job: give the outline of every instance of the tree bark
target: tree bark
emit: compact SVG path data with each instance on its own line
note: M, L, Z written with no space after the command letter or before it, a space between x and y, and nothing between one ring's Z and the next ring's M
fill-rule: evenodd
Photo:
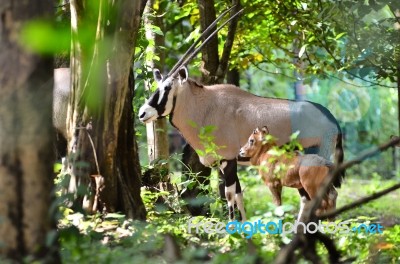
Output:
M201 82L207 85L216 83L216 75L219 64L218 45L218 39L216 34L210 40L202 49L202 77ZM216 17L216 13L213 0L198 0L198 3L200 15L200 22L201 32L205 31L206 28L215 21ZM216 26L211 30L213 31L217 28ZM204 39L209 36L205 36Z
M160 159L167 159L169 155L168 132L167 119L163 118L147 124L146 125L149 162ZM149 73L155 68L160 68L163 64L164 66L165 52L158 47L164 46L164 36L158 35L151 31L150 28L145 26L146 30L146 39L154 41L154 45L149 45L146 51L159 56L160 60L157 64L153 59L145 62L147 70ZM163 12L159 9L153 9L155 0L148 0L145 10L145 13L149 14L154 13L155 16L144 16L144 23L147 25L154 25L159 27L164 33L161 16ZM145 89L150 90L152 82L148 80L145 83Z
M228 84L232 84L239 87L240 85L240 75L239 71L237 67L235 67L227 72L227 82Z
M94 16L97 20L95 26L91 25L91 19L93 10L85 10L81 2L77 0L71 0L71 14L72 40L71 60L72 82L72 95L70 99L67 130L68 134L71 179L70 191L78 194L78 187L89 186L89 192L84 195L77 195L76 199L79 203L83 202L83 208L90 212L101 210L105 212L123 212L128 218L145 219L145 209L140 196L140 178L141 174L134 131L132 102L134 94L133 87L134 81L131 68L131 64L136 38L145 1L132 1L124 0L113 2L101 0ZM85 46L84 37L81 28L94 28L95 44L92 48Z
M45 17L49 18L53 7L53 1L21 1L5 0L0 6L0 69L0 216L0 257L12 258L15 262L22 262L25 257L30 256L44 263L60 263L56 235L50 242L50 247L47 243L51 233L55 234L55 224L54 211L48 211L54 206L52 171L54 161L52 119L51 115L52 107L52 84L53 62L51 58L47 58L31 53L21 46L19 41L22 25L30 20Z

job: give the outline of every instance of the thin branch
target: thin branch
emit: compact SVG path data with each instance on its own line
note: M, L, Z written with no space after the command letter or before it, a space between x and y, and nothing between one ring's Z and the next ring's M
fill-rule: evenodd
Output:
M392 13L398 24L399 23L400 25L400 16L397 16L395 12L390 8L390 10Z
M395 137L387 142L372 150L368 151L364 153L352 160L343 163L335 168L323 182L314 199L307 203L304 209L304 213L300 217L301 222L306 224L313 220L317 220L315 212L319 207L323 197L325 196L328 190L337 177L340 177L342 171L348 168L360 163L365 160L387 149L396 145L400 142L400 137ZM316 248L310 248L309 245L305 245L300 241L307 241L315 239L320 239L319 234L308 234L306 235L301 232L298 232L290 243L286 247L282 249L278 255L276 263L288 263L293 257L296 249L301 247L305 250L310 250L311 252ZM331 249L329 249L329 255L336 253L331 251ZM363 203L367 203L366 199ZM326 244L326 241L322 243Z
M94 143L87 127L75 127L75 129L80 130L85 130L87 133L92 149L95 161L97 171L97 175L101 175L100 172L98 161L96 150L94 144Z
M348 82L333 75L326 73L324 73L322 74L328 77L336 79L340 81L349 85L355 86L356 87L363 88L370 87L379 86L387 88L395 89L397 87L391 86L390 86L378 83L373 83L369 85L359 85L352 83ZM360 78L358 78L366 82L370 82L371 83L370 81Z
M201 45L180 65L187 65L193 57L197 55L197 54L205 44L207 44L210 39L223 27L232 20L239 15L245 10L243 9L240 10L232 16L219 27L211 33L207 39L203 41ZM171 76L175 75L173 74L175 73L171 73Z
M260 67L259 64L257 64L252 61L250 61L251 64L259 70L266 73L276 75L280 75L293 80L295 80L297 79L292 76L287 75L281 72L278 72L278 73L265 70Z
M232 6L234 7L229 8L219 15L217 19L215 19L213 23L211 23L195 42L194 42L184 54L181 58L173 67L168 75L168 76L172 76L177 69L182 65L184 65L183 61L184 62L186 58L190 53L194 54L196 52L195 49L196 45L201 41L203 37L207 36L212 29L216 26L217 22L221 20L225 15L227 13L232 10L236 6ZM213 31L209 36L203 43L207 43L210 37L214 35L214 34L219 31Z
M391 86L390 86L367 80L345 69L344 72L355 78L359 79L363 81L371 84L371 86L373 85L390 88L396 88ZM341 67L345 66L340 62L340 60L336 58L329 48L327 47L326 43L321 40L318 41L328 54L334 60L335 64ZM355 40L357 47L359 49L360 53L361 51L357 38L355 30L355 25L354 23L353 30L355 36ZM368 59L367 59L373 66L378 67ZM325 39L325 33L323 32L322 31L323 39ZM355 19L354 22L355 24Z
M330 173L330 177L327 177L322 184L318 192L316 197L311 201L309 210L306 209L304 214L305 216L305 220L309 221L314 218L315 214L314 214L320 205L322 199L334 181L340 176L341 172L355 165L359 164L365 160L372 157L381 152L387 149L396 145L400 142L400 138L394 138L374 149L365 152L352 160L343 163L338 166Z
M360 199L356 201L346 205L340 208L330 212L325 213L319 216L321 220L329 218L331 218L351 209L358 207L363 204L367 203L378 198L398 189L400 189L400 183L398 183L388 188L381 191Z

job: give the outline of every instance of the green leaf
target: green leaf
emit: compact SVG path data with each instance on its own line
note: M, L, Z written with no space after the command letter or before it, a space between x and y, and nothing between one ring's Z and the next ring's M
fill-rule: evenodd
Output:
M290 141L292 141L298 138L298 136L300 133L300 131L297 131L293 133L290 137Z
M164 36L164 34L158 26L153 25L149 25L150 29L150 31L158 35L163 36Z
M342 37L348 33L345 32L343 32L341 33L337 35L336 35L335 39L337 40L341 38Z
M19 40L21 44L28 49L38 53L45 54L52 54L62 52L69 49L71 41L70 36L70 30L68 27L62 28L57 28L50 22L39 20L29 22L23 26Z
M301 58L305 51L307 46L309 45L307 44L306 44L302 46L299 51L298 57Z
M53 171L56 173L60 172L62 168L62 164L60 163L55 163L53 166Z

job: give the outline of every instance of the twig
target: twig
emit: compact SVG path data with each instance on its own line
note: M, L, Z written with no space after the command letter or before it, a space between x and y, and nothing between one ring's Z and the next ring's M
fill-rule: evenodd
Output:
M90 141L93 153L96 165L97 173L98 175L102 175L100 173L98 161L96 152L95 148L94 143L90 134L87 128L85 127L76 127L75 129L85 130L87 133L89 140Z
M348 168L361 163L363 161L375 155L380 152L384 151L389 148L394 146L400 142L400 138L394 138L389 141L381 145L374 149L365 152L352 160L345 162L340 165L336 167L324 181L321 186L318 192L316 197L310 202L310 206L309 210L305 209L305 220L310 221L315 216L314 214L316 210L320 205L322 199L327 192L331 185L336 179L338 177L340 177L341 172Z
M351 209L379 198L384 195L393 191L400 189L400 183L398 183L388 188L381 191L360 199L356 201L346 205L340 208L330 212L325 213L319 216L321 220L329 218L331 218Z
M240 10L232 16L219 27L210 34L202 43L187 59L182 62L182 65L187 65L197 54L202 48L205 44L207 44L210 39L223 27L228 23L234 19L244 11L244 9L242 9ZM175 73L171 73L171 76L175 75L173 74Z
M195 49L196 45L200 42L203 37L207 36L217 23L220 20L225 16L225 14L232 10L235 6L232 6L232 7L226 10L221 14L220 14L218 18L214 20L214 22L209 25L201 35L189 48L184 54L181 58L173 67L168 75L169 76L173 76L175 71L182 65L184 64L183 62L185 61L187 56L192 52L194 52L192 54L196 53ZM209 36L209 37L213 36L217 32L213 31ZM207 43L209 39L208 37L203 43Z
M400 142L400 137L394 137L389 141L372 150L366 152L355 158L336 167L323 182L317 193L316 197L307 204L304 209L304 212L301 217L302 222L306 224L313 220L316 220L315 212L320 205L322 199L326 194L328 190L337 177L340 177L342 171L348 168L360 163L368 158L372 157L378 153L396 145ZM306 251L311 254L315 248L311 248L308 246L312 243L305 245L301 241L311 241L315 239L320 240L321 238L320 233L304 235L302 232L298 232L287 246L281 250L276 259L276 263L289 263L293 258L296 248L303 248L303 253ZM327 247L332 263L333 258L339 258L338 252L333 244L327 243L329 238L325 237L323 242L326 246L330 244L330 248ZM365 199L360 205L367 202L372 199ZM400 188L397 185L390 187L395 189ZM386 191L387 194L389 191L385 190L380 193ZM385 194L378 194L381 196Z

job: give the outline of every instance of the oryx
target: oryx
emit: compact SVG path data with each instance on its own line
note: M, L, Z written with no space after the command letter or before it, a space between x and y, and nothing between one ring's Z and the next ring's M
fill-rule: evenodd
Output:
M315 154L308 154L304 155L297 151L286 152L283 148L283 152L276 152L280 150L273 137L266 137L270 134L266 125L260 129L257 127L251 134L247 142L240 150L239 155L242 157L249 157L252 165L259 166L259 174L272 193L274 203L279 206L282 205L281 193L283 186L305 190L311 199L315 197L323 182L329 175L332 171L334 164L320 156ZM316 211L316 215L329 210L335 209L337 192L332 185L321 202L320 208ZM298 221L300 221L301 211L298 217Z
M281 145L288 142L291 135L296 131L300 132L298 138L307 153L314 153L332 161L336 151L338 163L343 161L342 135L341 130L336 120L330 112L322 106L313 102L259 97L245 91L233 85L223 84L204 86L189 78L187 68L182 67L176 71L163 78L159 70L154 70L154 77L158 85L157 89L139 110L139 118L142 122L147 123L169 115L171 124L176 127L191 146L195 149L205 150L199 137L199 128L206 126L213 126L217 129L213 132L215 142L220 148L216 151L224 160L221 168L225 181L225 194L227 198L230 218L233 219L233 206L236 201L243 220L245 218L243 200L240 184L237 175L237 158L240 147L244 145L254 128L268 125L271 135L277 138L277 144ZM206 166L212 165L215 161L214 157L206 156L199 159ZM308 196L304 190L298 190L302 196ZM334 185L340 187L340 179Z
M195 47L203 37L207 36L219 19L231 9L229 9L219 16L202 34L164 78L158 69L153 70L154 78L158 85L156 90L139 110L139 118L142 122L147 123L169 115L171 124L176 127L191 146L195 149L204 150L199 134L200 127L211 126L217 128L213 133L215 143L218 147L217 154L224 160L220 163L221 175L225 181L225 195L227 199L230 219L234 217L234 208L235 201L241 213L242 220L245 221L245 215L242 192L237 173L237 158L240 147L245 144L251 131L256 127L267 125L270 129L270 134L277 138L277 144L281 145L288 142L292 133L299 131L299 140L307 153L314 153L332 161L336 152L336 159L340 164L343 160L342 134L341 130L335 118L325 107L311 102L303 101L299 102L282 99L258 97L232 85L221 84L208 86L204 86L189 78L186 66L190 61L219 29L242 11L235 14L205 39L200 47L194 50ZM215 164L216 160L214 156L204 156L199 159L204 165L209 166ZM304 189L299 189L300 194L310 199ZM340 186L340 178L334 185Z

